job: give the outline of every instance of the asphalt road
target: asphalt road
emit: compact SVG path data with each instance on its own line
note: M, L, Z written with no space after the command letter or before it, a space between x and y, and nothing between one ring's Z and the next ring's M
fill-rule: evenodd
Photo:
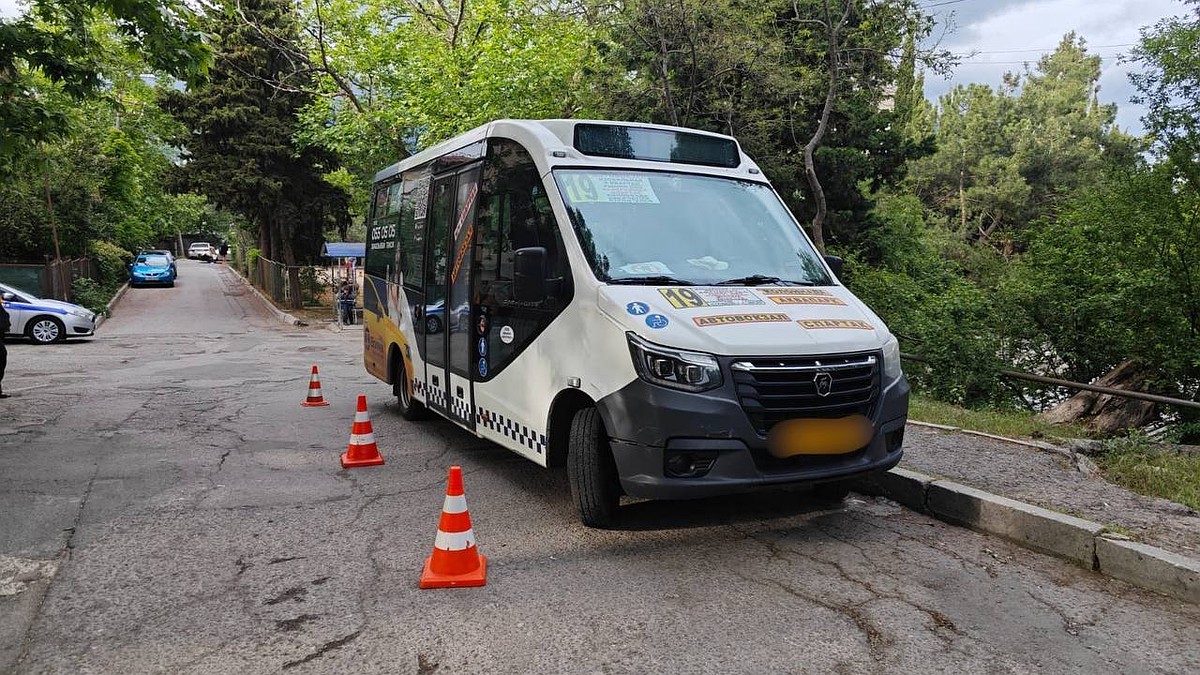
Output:
M839 507L813 503L801 492L783 491L682 503L627 504L624 530L590 531L575 521L563 472L545 470L442 422L411 424L397 418L388 388L365 374L359 356L361 332L283 326L223 267L182 261L182 278L175 289L132 289L95 339L45 347L10 341L10 369L4 388L15 396L0 404L0 673L287 672L471 673L480 672L682 673L1041 672L1200 672L1200 610L979 534L945 525L885 501L853 496ZM435 536L448 465L464 466L467 498L481 550L489 559L489 584L481 589L417 590L417 579ZM386 466L348 471L340 469L357 393L366 393ZM319 363L328 408L303 408L309 365Z

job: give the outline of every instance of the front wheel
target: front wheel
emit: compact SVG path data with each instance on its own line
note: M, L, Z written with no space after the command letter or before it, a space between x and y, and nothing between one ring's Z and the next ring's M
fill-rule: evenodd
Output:
M401 417L409 421L420 421L427 418L428 410L422 403L414 400L410 392L409 381L403 361L398 360L394 368L393 379L393 393L396 397Z
M61 340L65 338L65 330L62 322L55 318L42 316L37 318L31 322L27 329L27 335L34 342L40 344L50 344Z
M436 334L441 332L442 326L440 319L434 316L430 316L425 319L426 334Z
M612 525L616 518L621 490L609 440L598 412L595 408L586 408L576 413L571 425L567 461L568 478L572 497L581 520L587 527L606 528Z

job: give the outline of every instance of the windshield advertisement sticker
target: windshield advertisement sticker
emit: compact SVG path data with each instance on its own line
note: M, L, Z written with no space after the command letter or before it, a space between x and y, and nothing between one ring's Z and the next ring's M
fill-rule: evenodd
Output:
M788 288L761 288L757 290L764 295L770 296L774 295L791 296L829 296L833 295L829 291L817 288L801 288L792 287Z
M662 296L671 303L674 308L681 309L709 306L715 307L726 306L764 305L763 300L756 295L748 288L657 288Z
M830 296L788 295L773 295L767 297L776 304L785 305L816 305L839 306L846 306L845 302L838 298Z
M563 186L571 203L593 203L660 204L659 200L653 190L648 177L644 176L615 174L592 174L566 173L561 176Z
M874 330L873 326L865 321L850 319L803 319L796 322L805 329L845 329Z
M706 327L723 325L768 322L791 322L790 316L783 313L752 313L747 314L712 315L694 317L693 322L699 327Z
M633 275L656 275L661 274L672 275L674 274L666 264L660 261L651 261L647 262L635 263L625 265L618 268L621 271Z

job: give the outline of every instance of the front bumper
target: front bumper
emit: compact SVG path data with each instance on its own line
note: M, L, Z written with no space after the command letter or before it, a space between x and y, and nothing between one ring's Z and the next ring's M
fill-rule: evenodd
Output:
M174 273L169 272L160 274L156 276L150 276L142 274L131 275L130 280L131 284L145 285L146 284L169 284L174 283L176 277Z
M66 337L79 337L90 336L94 334L96 317L94 314L84 317L69 314L63 317L65 329Z
M611 445L622 487L629 496L658 499L682 499L734 493L765 486L804 483L814 484L892 468L901 460L904 427L907 419L909 386L905 377L883 382L871 419L876 432L866 447L846 455L801 456L784 459L773 458L767 451L765 438L754 429L728 381L719 389L698 394L678 391L650 384L640 379L598 402L598 407L612 441ZM665 467L667 456L678 453L696 453L716 458L708 472L692 479L667 475Z

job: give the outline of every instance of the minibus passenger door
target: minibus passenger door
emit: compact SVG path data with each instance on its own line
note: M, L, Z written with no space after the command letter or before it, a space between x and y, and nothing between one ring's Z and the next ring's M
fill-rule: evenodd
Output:
M425 274L425 302L420 323L425 343L423 352L426 363L424 384L427 406L434 410L447 411L447 391L449 383L446 373L446 285L448 240L454 201L455 176L437 178L433 184L429 214Z
M429 405L466 427L474 429L475 423L474 396L471 369L477 367L473 340L471 282L476 205L478 200L480 168L476 165L449 176L437 178L433 185L433 200L430 214L429 241L431 251L426 270L425 334L427 363L426 378Z

